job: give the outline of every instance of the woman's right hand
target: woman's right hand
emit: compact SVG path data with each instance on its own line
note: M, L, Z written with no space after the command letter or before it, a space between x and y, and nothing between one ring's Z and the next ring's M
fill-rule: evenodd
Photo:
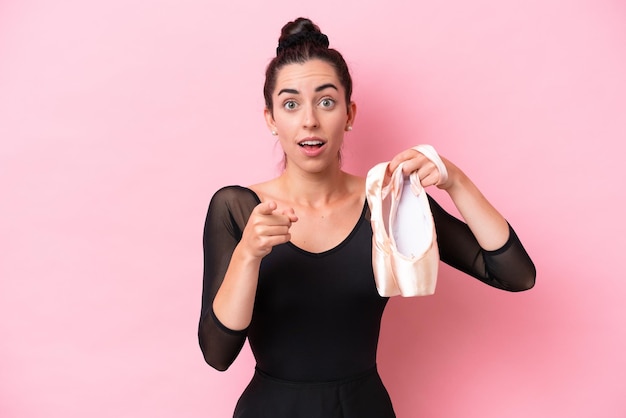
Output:
M243 232L242 238L240 242L240 249L252 257L260 259L269 254L274 246L287 242L291 239L291 235L289 231L292 224L298 220L293 209L290 208L278 211L276 202L271 201L261 203L254 208Z
M254 208L245 227L240 241L233 253L226 274L213 302L213 308L216 316L223 325L233 330L242 330L249 326L252 316L261 259L272 251L273 246L289 241L291 237L289 230L291 225L298 220L293 209L277 210L277 204L273 201L268 201L259 204Z

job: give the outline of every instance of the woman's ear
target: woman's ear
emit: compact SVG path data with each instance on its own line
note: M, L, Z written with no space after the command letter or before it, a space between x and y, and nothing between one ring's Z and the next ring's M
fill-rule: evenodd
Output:
M356 102L350 102L349 106L348 107L348 117L346 123L345 130L347 131L351 131L354 124L354 122L356 115L357 107L355 103Z
M277 131L272 113L269 109L265 108L264 109L264 116L266 123L266 124L273 136L277 135Z

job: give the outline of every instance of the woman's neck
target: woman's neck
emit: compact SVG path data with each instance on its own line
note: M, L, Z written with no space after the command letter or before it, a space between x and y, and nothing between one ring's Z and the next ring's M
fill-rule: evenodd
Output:
M287 199L301 205L306 206L314 207L326 205L339 198L344 197L349 191L348 179L350 176L339 169L322 173L314 173L294 172L287 169L276 179Z

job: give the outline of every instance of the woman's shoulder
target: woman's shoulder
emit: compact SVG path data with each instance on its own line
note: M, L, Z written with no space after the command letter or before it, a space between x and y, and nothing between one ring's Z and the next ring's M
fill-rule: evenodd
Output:
M256 193L252 189L248 187L237 185L228 185L222 187L215 192L213 197L216 198L227 199L256 197Z
M274 178L267 181L251 185L248 188L251 192L255 194L259 200L259 202L270 200L281 200L282 191L279 182L278 178Z
M360 191L361 192L365 190L365 184L366 180L365 177L355 175L347 173L346 175L348 183L350 188L358 192Z
M205 223L205 236L209 236L216 231L221 231L225 229L234 236L238 236L244 228L250 215L254 209L259 203L258 198L254 192L248 188L236 185L231 185L220 188L216 191L210 201Z
M253 190L247 187L236 185L228 185L217 190L212 197L210 205L213 207L226 207L230 208L237 207L250 207L252 208L260 203L259 197L257 195Z

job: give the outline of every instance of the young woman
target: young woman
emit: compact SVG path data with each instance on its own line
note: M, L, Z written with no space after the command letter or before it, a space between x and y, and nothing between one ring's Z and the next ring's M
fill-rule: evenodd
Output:
M339 52L329 48L328 38L308 19L299 18L283 27L276 56L267 68L264 90L266 104L265 117L270 132L278 138L284 152L285 166L281 176L249 187L229 186L217 191L210 203L204 231L205 270L199 340L206 362L218 370L227 370L247 338L257 362L255 375L236 406L235 418L296 418L301 417L390 418L395 416L389 397L376 370L376 354L381 317L388 299L378 295L372 271L372 229L364 179L342 171L340 152L345 132L353 128L357 107L351 100L352 84L347 65ZM534 286L535 267L511 227L460 169L442 157L448 175L445 182L434 164L418 151L410 149L398 153L389 164L390 174L402 162L405 176L416 171L423 187L435 185L448 193L466 222L449 215L430 197L441 260L492 286L511 291L522 291Z

